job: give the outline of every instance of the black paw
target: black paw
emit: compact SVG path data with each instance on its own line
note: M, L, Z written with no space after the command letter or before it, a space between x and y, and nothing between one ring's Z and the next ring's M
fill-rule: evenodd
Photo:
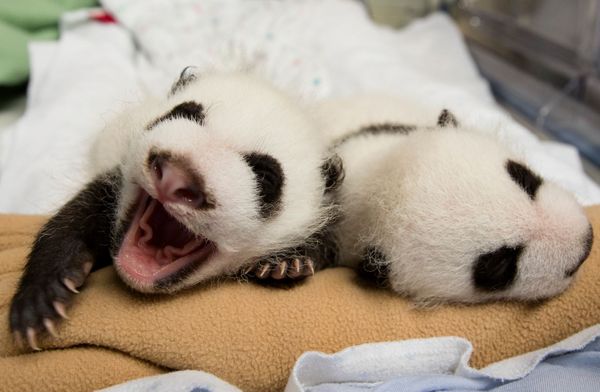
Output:
M29 347L35 350L40 350L36 339L39 334L49 334L56 337L56 323L63 319L67 319L66 308L71 302L74 294L79 293L78 289L84 282L92 267L92 262L86 262L77 267L66 268L58 271L50 271L44 274L26 274L21 281L18 289L12 301L10 311L10 328L17 344L21 349L25 340Z
M299 281L315 274L315 262L310 258L306 256L296 256L294 257L275 257L262 260L243 271L242 275L256 279L261 282L267 283L272 282L276 283L285 282Z

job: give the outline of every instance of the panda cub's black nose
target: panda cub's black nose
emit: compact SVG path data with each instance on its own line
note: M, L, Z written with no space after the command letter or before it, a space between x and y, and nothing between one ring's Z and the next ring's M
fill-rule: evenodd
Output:
M593 243L593 230L590 224L588 232L584 240L584 251L581 257L576 266L566 271L566 277L570 277L574 275L588 257L590 255Z
M201 177L191 169L191 165L186 159L179 157L174 157L167 153L151 153L148 159L148 165L158 200L162 203L173 203L185 205L194 208L204 208L207 204L207 200L204 189L204 185Z

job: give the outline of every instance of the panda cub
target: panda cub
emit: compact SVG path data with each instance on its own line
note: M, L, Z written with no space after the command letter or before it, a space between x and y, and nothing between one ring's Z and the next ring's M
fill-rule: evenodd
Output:
M374 101L360 101L355 105L349 102L327 105L322 115L333 140L334 149L344 161L345 179L338 190L342 213L337 232L341 251L340 261L360 270L363 274L422 304L445 302L473 303L499 299L535 300L553 296L565 290L590 251L593 237L591 225L573 196L530 170L527 165L496 140L462 126L451 112L444 110L428 125L408 125L397 122L384 122L357 128L351 132L343 132L353 124L373 124L378 111L387 113L378 118L392 119L416 116L417 111L396 106L397 113L405 109L406 116L393 115L393 111L374 106Z
M25 339L32 348L37 349L36 334L46 331L55 335L55 321L66 317L66 309L91 270L113 263L119 275L131 288L145 293L174 292L213 278L242 272L261 280L299 280L337 260L337 247L327 227L335 216L336 209L329 196L341 173L339 158L330 155L315 125L294 100L254 77L239 73L197 75L193 68L185 68L166 100L148 98L124 111L102 133L92 151L92 180L54 215L37 235L10 309L10 327L18 341Z

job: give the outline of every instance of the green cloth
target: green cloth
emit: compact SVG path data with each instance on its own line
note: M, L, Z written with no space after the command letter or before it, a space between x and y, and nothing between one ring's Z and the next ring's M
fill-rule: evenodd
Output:
M97 0L0 0L0 86L12 86L20 84L27 80L29 73L29 66L27 44L31 41L56 39L58 35L58 25L59 19L63 12L80 8L92 7L97 5Z

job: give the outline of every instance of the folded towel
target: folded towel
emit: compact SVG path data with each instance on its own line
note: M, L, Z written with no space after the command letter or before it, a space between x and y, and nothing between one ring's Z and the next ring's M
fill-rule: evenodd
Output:
M412 339L396 342L374 343L354 346L334 354L311 352L304 353L296 363L290 376L285 392L375 392L392 391L415 392L445 391L466 392L484 391L493 392L524 392L540 390L591 392L597 392L600 384L600 324L597 324L551 346L494 363L482 369L473 369L468 364L473 347L469 341L456 337L441 337L425 339ZM190 378L190 371L157 376L122 384L122 392L133 392L136 385L143 385L151 380L160 379L162 384L156 383L159 392L162 385L178 385ZM206 375L199 371L195 378L200 382L206 380Z
M414 308L409 301L388 291L365 286L357 280L353 271L342 268L324 270L303 284L288 290L263 287L255 284L227 281L202 286L171 296L146 296L131 292L119 280L111 267L92 273L84 289L69 310L70 319L58 327L59 339L39 341L46 351L22 355L14 346L8 328L8 309L33 235L44 221L44 217L0 216L0 321L0 390L86 390L108 386L133 378L157 374L176 369L199 369L213 374L245 391L283 390L294 361L305 351L335 352L348 346L370 342L452 335L466 338L474 344L470 366L481 367L496 361L550 345L600 321L600 245L597 237L600 232L600 205L586 209L596 232L596 240L590 256L570 289L559 297L537 304L499 303L471 306L441 306L429 309Z

